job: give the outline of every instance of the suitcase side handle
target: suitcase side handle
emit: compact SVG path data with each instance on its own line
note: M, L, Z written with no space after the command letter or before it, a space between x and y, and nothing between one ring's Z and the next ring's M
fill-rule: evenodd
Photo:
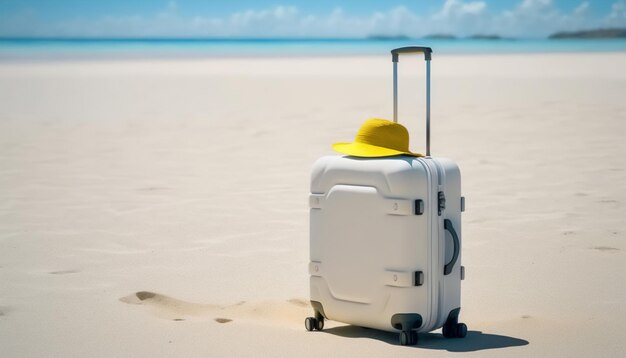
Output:
M458 258L460 250L460 244L458 236L456 232L453 227L452 222L448 219L444 219L444 229L450 232L453 239L454 247L454 251L453 256L450 262L444 266L444 275L448 275L451 273L454 266Z
M408 47L402 47L391 50L393 66L393 119L397 124L398 108L398 77L397 73L398 71L397 66L399 59L399 54L416 53L424 53L426 65L426 156L430 156L430 64L432 51L431 47L410 46Z

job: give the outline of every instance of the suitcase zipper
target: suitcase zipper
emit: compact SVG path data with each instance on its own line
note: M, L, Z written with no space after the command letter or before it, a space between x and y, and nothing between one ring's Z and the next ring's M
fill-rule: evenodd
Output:
M438 318L439 290L440 290L438 277L439 273L439 248L440 234L438 229L439 221L439 216L435 214L434 202L436 200L431 193L428 198L431 204L430 208L430 212L433 217L429 222L428 235L428 249L430 253L428 265L429 271L427 275L428 279L428 285L427 289L430 291L428 297L430 303L426 305L429 306L428 319L424 321L420 331L430 331L432 326L437 323ZM435 162L435 170L426 162L433 158L418 158L417 160L421 162L428 174L428 184L429 192L438 192L441 190L439 170ZM433 174L437 175L437 183L433 182L432 178ZM434 234L438 235L435 244L432 239Z
M437 169L438 179L438 215L437 220L438 236L437 245L438 247L439 261L437 269L442 278L438 281L437 310L435 313L435 319L430 329L438 328L441 316L448 314L440 311L443 309L445 300L444 299L445 289L444 285L445 275L443 271L445 263L445 254L446 252L445 241L444 219L443 215L446 205L445 193L444 192L445 182L444 171L440 163L433 159L434 164Z

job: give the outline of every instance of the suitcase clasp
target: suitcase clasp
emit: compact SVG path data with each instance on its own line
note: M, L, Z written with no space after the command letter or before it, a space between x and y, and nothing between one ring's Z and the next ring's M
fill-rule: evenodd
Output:
M439 191L438 194L438 215L441 216L443 211L444 210L445 210L446 201L444 192L443 191Z

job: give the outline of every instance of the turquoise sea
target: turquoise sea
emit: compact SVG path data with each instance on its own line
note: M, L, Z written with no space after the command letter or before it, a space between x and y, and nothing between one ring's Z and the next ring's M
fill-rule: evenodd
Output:
M420 39L398 40L348 39L16 39L0 38L0 60L94 59L148 58L209 57L252 56L322 56L377 55L388 52L392 48L410 45L431 46L435 53L455 53L467 54L490 53L557 53L580 52L626 52L626 39L597 39L593 40L573 39L501 39L493 40L471 39Z

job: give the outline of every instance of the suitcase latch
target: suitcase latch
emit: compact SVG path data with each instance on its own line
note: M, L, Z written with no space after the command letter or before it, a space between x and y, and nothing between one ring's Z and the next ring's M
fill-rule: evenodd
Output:
M424 204L423 200L419 199L416 199L414 203L414 214L417 215L422 215L424 212Z
M416 271L414 274L414 286L422 286L424 283L424 275L422 271Z
M443 211L445 208L445 202L446 202L444 193L443 191L439 191L438 194L438 215L441 216Z

